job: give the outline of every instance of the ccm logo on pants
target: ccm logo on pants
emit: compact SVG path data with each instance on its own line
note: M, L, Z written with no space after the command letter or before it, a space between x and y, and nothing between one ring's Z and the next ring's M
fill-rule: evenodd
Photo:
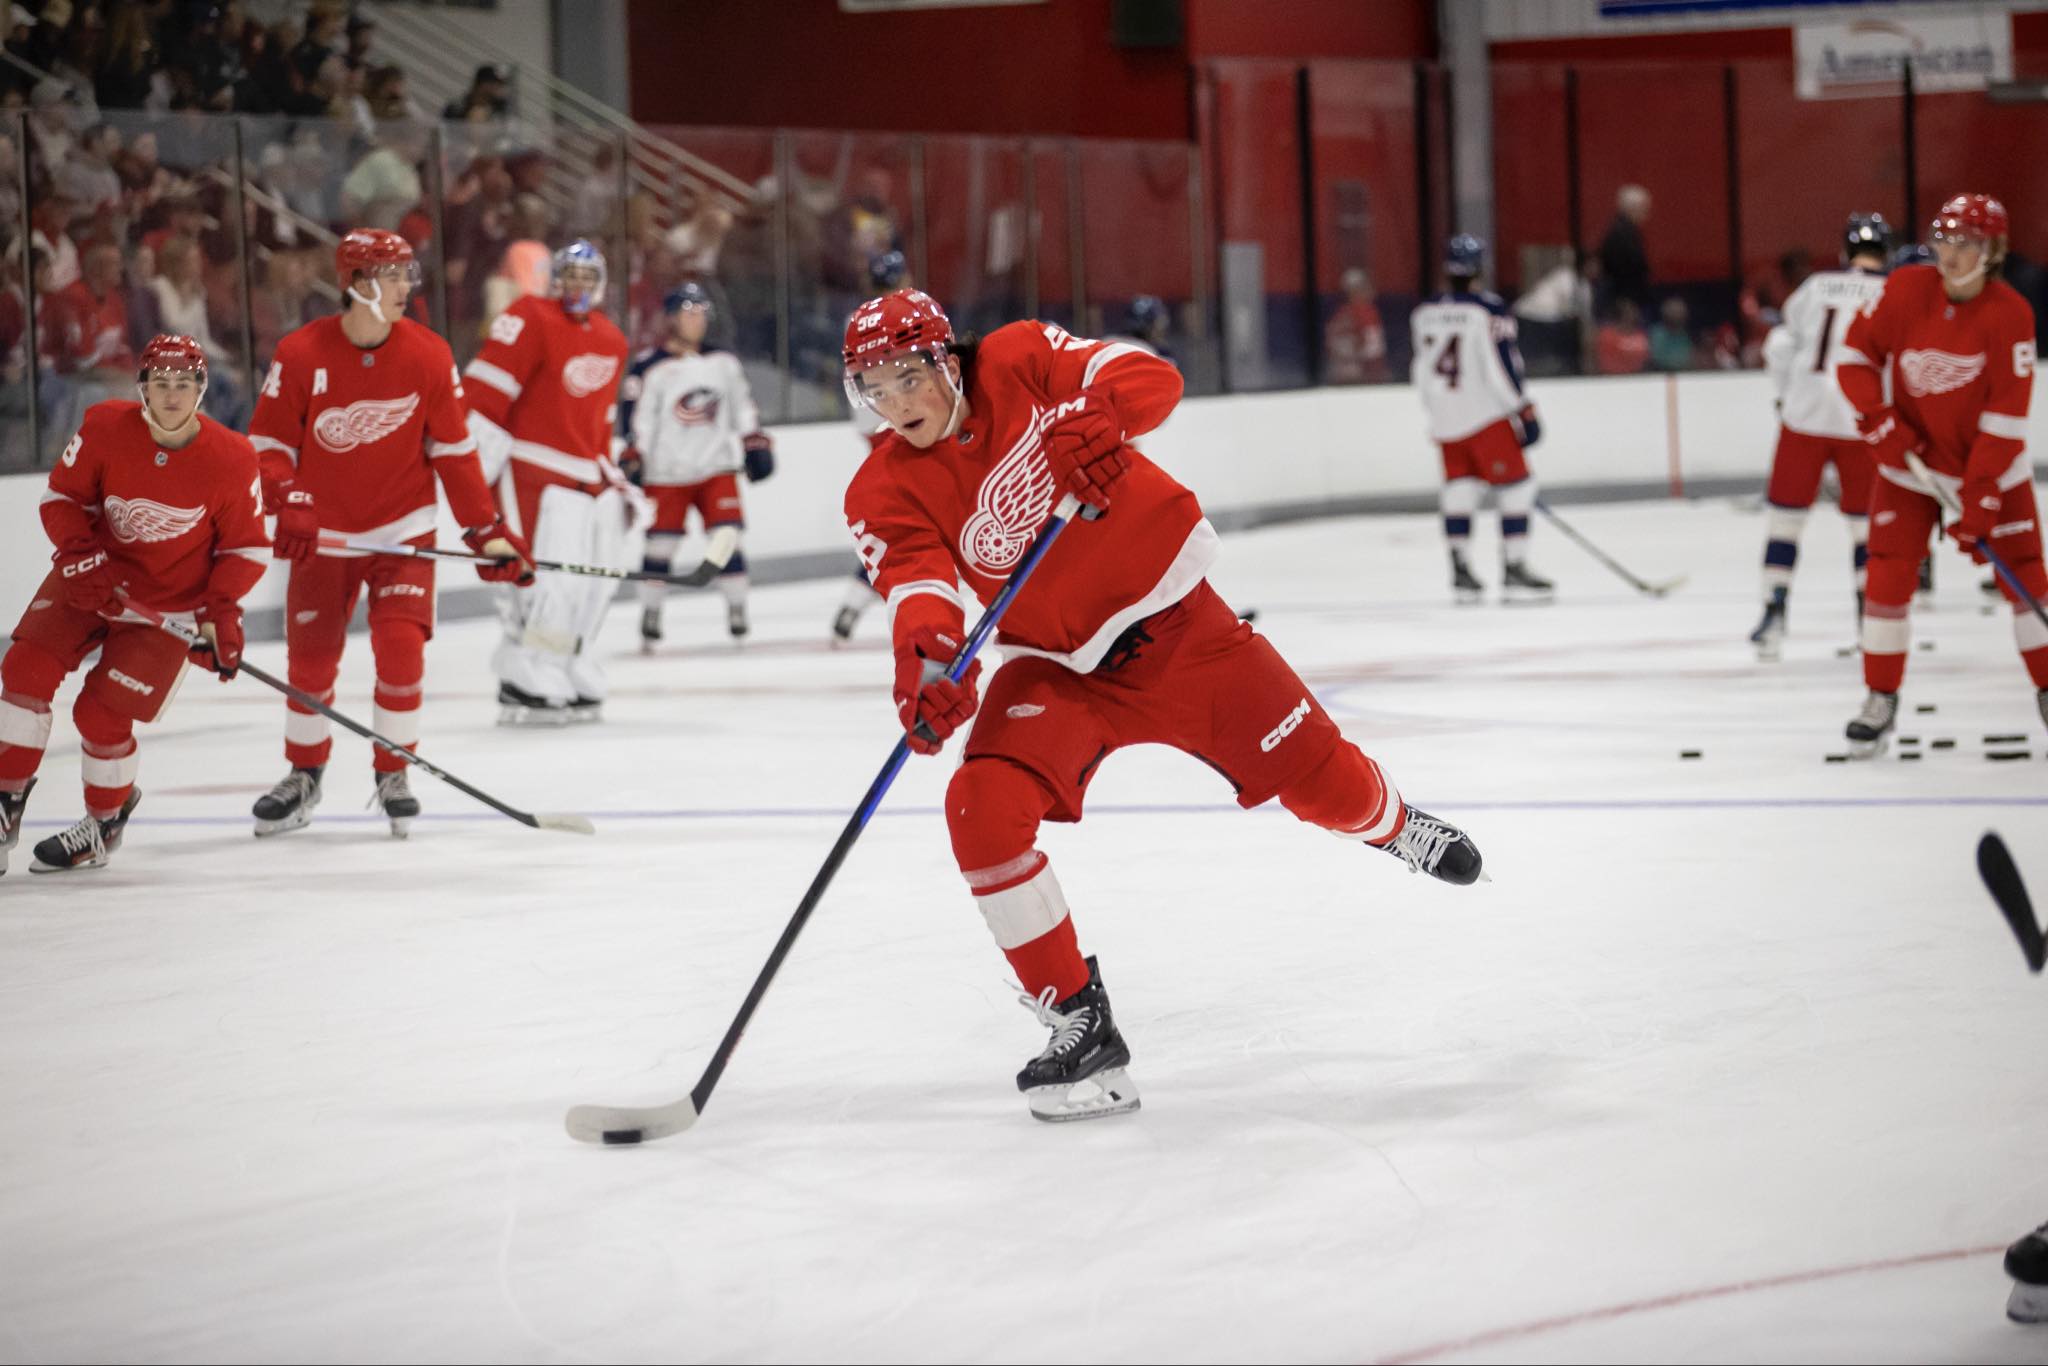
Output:
M1270 752L1289 736L1310 713L1309 699L1303 698L1291 712L1268 734L1262 739L1260 747L1262 752Z
M154 687L144 683L124 673L116 668L108 667L108 675L112 680L129 689L146 696L154 693Z

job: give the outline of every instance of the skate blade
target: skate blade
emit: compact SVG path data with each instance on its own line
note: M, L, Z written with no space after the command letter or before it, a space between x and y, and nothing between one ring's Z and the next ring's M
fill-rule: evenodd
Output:
M517 706L505 706L500 709L498 720L499 726L533 728L557 728L569 725L574 719L567 714L567 709L542 709Z
M1108 1068L1072 1084L1033 1088L1025 1093L1027 1104L1033 1116L1039 1120L1058 1123L1097 1118L1137 1110L1141 1102L1137 1089L1124 1068Z
M2048 1286L2033 1285L2015 1282L2006 1309L2007 1317L2017 1323L2036 1324L2048 1322Z
M1847 756L1854 760L1867 760L1881 757L1888 749L1890 741L1890 733L1871 741L1847 740Z
M302 828L310 823L311 815L310 810L303 808L294 814L275 820L256 819L254 833L259 838L277 835Z
M105 856L98 856L76 864L47 864L38 858L32 859L29 870L31 874L46 874L75 872L107 867L109 859Z
M390 835L395 839L403 840L408 838L413 817L394 817L389 819Z
M1461 590L1454 592L1454 604L1458 606L1478 606L1484 603L1484 595L1482 591Z
M1541 605L1554 603L1556 599L1555 590L1537 590L1522 588L1508 588L1504 587L1502 591L1502 605Z

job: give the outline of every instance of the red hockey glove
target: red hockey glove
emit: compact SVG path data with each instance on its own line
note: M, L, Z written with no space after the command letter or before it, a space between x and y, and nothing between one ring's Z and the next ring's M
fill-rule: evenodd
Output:
M1044 442L1051 471L1066 491L1097 508L1107 510L1113 487L1129 470L1121 422L1105 392L1087 388L1056 406L1057 416L1045 433Z
M312 493L287 487L278 511L272 557L295 561L301 561L312 557L315 552L319 529Z
M921 754L937 754L946 739L973 716L978 706L976 683L982 666L978 658L970 667L965 677L957 683L945 678L945 671L960 648L962 634L932 626L919 626L896 643L896 667L893 693L901 723L908 734L910 749Z
M1920 451L1922 443L1917 433L1901 419L1893 408L1886 406L1858 416L1858 425L1864 441L1869 446L1877 465L1906 470L1905 454L1909 451Z
M635 447L628 446L621 451L616 462L620 472L629 484L637 486L643 484L644 468L644 459Z
M1961 489L1961 513L1946 528L1946 533L1955 540L1959 548L1980 564L1988 562L1978 542L1990 539L2003 500L1994 479L1966 480Z
M122 609L116 590L117 586L106 552L96 544L73 542L59 549L53 556L53 563L57 568L66 600L75 610L103 615L118 615Z
M1541 439L1541 426L1533 404L1525 404L1513 418L1515 433L1519 442L1525 449L1536 446Z
M188 652L191 663L215 671L223 682L231 680L239 669L245 644L242 611L238 603L228 600L208 600L197 611L198 630L205 642Z
M500 518L489 525L463 530L463 540L473 553L490 557L499 562L491 564L477 563L477 573L482 581L496 583L511 582L521 587L530 586L534 581L531 546Z
M743 439L745 475L750 483L759 483L771 477L775 470L775 459L770 438L764 433L756 432Z

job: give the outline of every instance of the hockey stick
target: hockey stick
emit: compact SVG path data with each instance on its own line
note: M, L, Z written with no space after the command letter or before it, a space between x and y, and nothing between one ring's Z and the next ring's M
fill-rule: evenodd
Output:
M595 830L588 818L577 814L525 812L506 804L295 687L245 660L237 668L244 673L439 779L488 806L529 827L589 835ZM121 594L127 609L192 646L206 644L204 637L175 623L156 610L137 603L124 590Z
M535 559L529 562L538 570L629 581L659 582L672 586L697 588L707 586L724 567L725 560L714 561L708 557L687 574L678 575L642 570L627 570ZM346 536L321 535L316 543L322 546L378 554L411 557L442 558L489 564L503 564L509 561L464 550L372 542Z
M701 1114L747 1026L786 956L833 878L911 753L907 736L899 739L818 871L695 1087L684 1097L668 1104L648 1107L576 1106L566 1116L567 1133L580 1141L624 1146L665 1137L688 1129ZM989 604L944 675L953 682L961 679L1045 553L1080 506L1076 498L1066 494L995 600Z
M2001 837L1994 832L1986 832L1979 842L1976 859L1979 872L1989 892L2017 938L2031 972L2039 974L2048 963L2048 943L2036 918L2020 875Z
M2048 626L2048 610L2026 587L2006 562L1990 544L1989 538L1982 537L1975 539L1975 546L1996 573L2028 608L2041 620L2044 626ZM1907 451L1904 456L1908 467L1931 497L1935 499L1952 524L1962 513L1960 498L1939 481L1916 451Z
M1683 574L1662 583L1650 583L1638 577L1600 549L1555 513L1546 503L1539 499L1534 506L1559 530L1580 547L1639 591L1653 597L1661 598L1684 584L1688 576Z

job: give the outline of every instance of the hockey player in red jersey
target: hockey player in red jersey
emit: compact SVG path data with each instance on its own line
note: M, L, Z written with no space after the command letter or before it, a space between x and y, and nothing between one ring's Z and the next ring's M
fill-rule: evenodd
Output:
M555 254L552 297L523 296L492 321L484 348L465 370L470 383L470 428L511 522L527 536L540 558L626 569L638 555L632 524L640 517L640 501L610 457L617 396L629 351L624 334L601 311L607 275L605 259L593 244L580 239ZM502 606L506 634L492 656L499 686L500 721L515 724L597 720L608 685L593 644L618 580L552 574L515 591Z
M1960 498L1962 514L1946 528L1960 549L1982 562L1979 541L1993 548L2038 600L2048 596L2048 582L2025 438L2035 358L2035 328L2031 307L1999 275L2007 246L2008 218L2002 203L1986 195L1962 194L1947 200L1931 224L1936 265L1903 267L1889 276L1881 296L1850 324L1836 373L1878 466L1862 634L1866 703L1846 729L1852 752L1866 758L1883 751L1895 723L1910 637L1909 605L1941 508L1906 461L1915 452L1935 478ZM2048 630L2009 587L2016 642L2048 724ZM1885 402L1885 367L1892 368L1891 402Z
M94 405L50 473L39 511L55 551L52 570L31 598L0 664L0 873L18 836L22 814L52 729L51 702L64 679L97 649L98 655L71 710L81 744L86 814L77 824L36 844L31 872L55 872L105 866L139 800L134 723L155 720L178 686L188 654L186 644L129 609L123 595L196 631L210 643L189 653L192 659L230 679L239 667L243 644L241 599L261 577L269 559L256 457L246 438L198 412L206 384L205 352L190 337L159 335L142 352L137 401L111 400Z
M346 300L344 311L298 328L279 343L251 420L251 438L262 462L267 505L277 514L274 554L291 562L285 620L290 683L330 702L354 604L367 589L370 642L375 659L374 729L410 749L417 745L426 641L434 624L434 566L428 558L371 555L320 543L323 534L427 546L435 540L437 479L470 548L501 560L477 569L487 582L531 576L530 550L497 515L467 430L463 392L447 342L404 314L420 276L411 246L396 233L359 228L345 235L336 250L337 279ZM279 834L306 825L317 802L332 743L328 719L288 700L284 744L291 771L254 805L257 835ZM377 747L372 754L377 802L401 837L420 808L409 787L404 761Z
M1124 1046L1093 958L1083 958L1060 885L1035 840L1041 820L1079 821L1088 782L1111 751L1135 743L1166 743L1200 759L1228 780L1247 809L1277 796L1298 818L1398 855L1413 868L1461 885L1480 877L1480 852L1458 828L1406 805L1378 765L1350 743L1277 651L1226 607L1205 579L1219 541L1193 495L1127 443L1162 422L1182 394L1178 370L1134 346L1078 338L1049 323L1013 322L978 342L956 338L940 305L915 289L871 300L849 322L844 354L850 396L871 407L892 427L852 480L844 504L856 546L889 611L896 659L894 699L913 750L931 754L980 710L945 802L956 864L1051 1041L1017 1076L1033 1113L1044 1119L1084 1118L1136 1107ZM1003 619L998 641L1008 655L979 704L975 667L958 685L942 675L966 635L961 578L985 604L998 594L1065 490L1105 514L1073 525L1049 550Z

